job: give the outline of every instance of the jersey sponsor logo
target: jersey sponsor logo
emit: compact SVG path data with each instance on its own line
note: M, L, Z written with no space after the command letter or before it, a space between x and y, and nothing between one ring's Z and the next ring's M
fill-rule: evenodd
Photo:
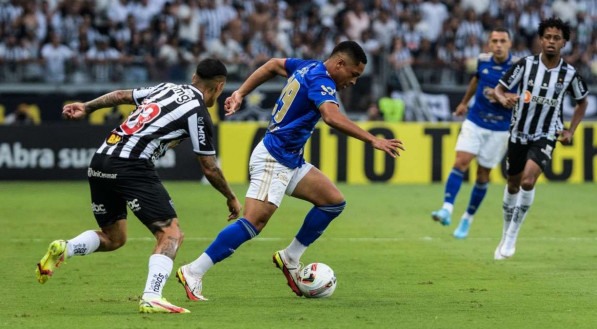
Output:
M122 140L122 136L119 135L113 132L112 132L106 140L106 143L109 145L114 145L121 141Z
M179 104L183 104L193 99L194 98L194 94L190 90L186 90L180 87L176 87L171 90L178 96L175 100L175 102Z
M123 123L122 123L120 127L125 134L131 135L144 128L144 126L154 120L160 114L161 110L160 106L155 103L151 103L147 104L143 104L139 105L135 111L131 113L127 120Z
M526 90L524 93L524 101L525 103L529 103L531 101L532 95L530 91Z
M206 144L206 135L204 130L205 128L203 124L203 122L201 119L201 124L199 124L199 119L198 121L197 129L198 131L198 140L201 145L205 146Z
M141 210L141 205L140 207L138 199L135 198L135 199L127 201L127 206L132 210L130 211L136 212L140 210Z
M336 92L335 88L330 87L323 85L321 85L322 92L321 93L322 96L328 95L333 96L335 96Z
M108 179L115 179L117 178L117 174L115 173L105 173L101 171L93 170L92 168L88 168L88 177L92 177Z
M558 103L558 100L556 99L548 98L540 96L532 96L531 101L532 102L534 102L540 105L547 105L552 107L556 107Z
M91 206L93 214L99 215L106 214L107 212L107 210L105 208L104 204L96 204L92 202Z

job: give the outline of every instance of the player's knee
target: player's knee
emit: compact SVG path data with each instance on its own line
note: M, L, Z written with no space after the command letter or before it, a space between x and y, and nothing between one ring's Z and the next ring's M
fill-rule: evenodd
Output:
M536 182L535 178L533 177L525 177L527 178L523 178L520 185L522 189L526 190L528 191L533 189Z

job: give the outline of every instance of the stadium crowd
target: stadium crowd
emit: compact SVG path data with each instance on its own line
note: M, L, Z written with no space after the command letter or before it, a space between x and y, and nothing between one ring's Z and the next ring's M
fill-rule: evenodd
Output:
M572 24L573 30L571 40L563 51L564 59L576 67L589 83L597 83L597 1L557 0L367 0L290 0L284 1L266 0L0 0L0 82L39 82L54 83L186 81L200 59L210 56L217 57L225 62L231 74L230 80L240 80L270 57L294 57L322 59L339 40L350 39L360 42L372 59L356 88L359 95L369 94L378 81L371 78L377 74L384 74L386 83L377 92L378 96L398 86L393 72L410 65L421 83L440 84L465 84L475 69L477 55L485 49L488 31L494 26L503 26L513 33L513 54L520 57L537 51L536 30L541 19L555 15Z

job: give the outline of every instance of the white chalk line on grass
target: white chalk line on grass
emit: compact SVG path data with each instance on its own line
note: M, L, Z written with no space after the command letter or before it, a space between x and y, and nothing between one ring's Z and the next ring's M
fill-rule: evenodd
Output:
M323 237L318 240L324 241L357 242L393 242L416 241L426 241L431 242L436 241L438 242L451 240L456 241L456 239L449 237L434 237L427 236L423 237L328 237L330 238ZM561 241L584 242L590 242L597 241L597 236L593 237L520 237L519 240L534 241ZM291 241L292 236L286 237L256 237L250 241L265 242ZM33 242L48 242L48 239L40 239L35 238L31 239L10 239L10 241L14 243ZM211 241L216 237L192 237L185 235L184 241ZM128 237L127 241L155 242L155 238L151 237ZM500 239L492 237L469 237L464 240L492 241Z

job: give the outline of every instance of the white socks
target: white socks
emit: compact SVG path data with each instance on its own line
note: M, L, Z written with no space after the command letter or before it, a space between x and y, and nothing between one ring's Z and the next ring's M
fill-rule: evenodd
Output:
M512 221L508 229L507 235L516 239L517 235L529 209L532 204L534 200L535 189L528 191L521 189L517 204L513 214Z
M450 214L451 215L453 211L454 206L453 204L448 202L444 202L442 208L447 210Z
M202 253L197 259L189 264L189 271L191 275L196 276L202 277L214 264L212 260L206 253Z
M502 241L505 236L509 226L512 220L512 216L515 208L517 204L520 193L512 194L508 193L508 187L506 186L504 190L503 201L503 221L504 219L503 228Z
M166 255L158 254L152 254L149 259L149 271L142 299L161 298L163 289L172 270L173 266L173 260Z
M67 251L66 255L68 259L69 258L75 255L79 256L83 256L91 253L97 250L100 244L100 240L99 236L96 232L92 230L88 230L80 234L74 238L67 241Z
M295 237L286 249L285 248L286 254L286 255L290 264L294 265L299 263L300 259L305 251L306 251L307 247L299 242Z

